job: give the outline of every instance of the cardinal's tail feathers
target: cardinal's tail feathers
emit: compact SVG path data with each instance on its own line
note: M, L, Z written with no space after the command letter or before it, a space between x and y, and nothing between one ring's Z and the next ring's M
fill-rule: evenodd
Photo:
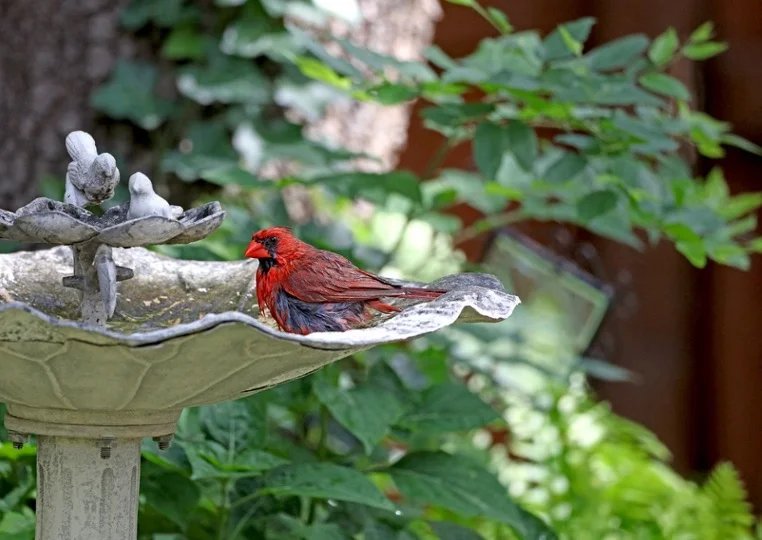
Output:
M404 298L415 299L435 299L449 291L441 290L435 290L420 288L403 288L399 290L400 296Z

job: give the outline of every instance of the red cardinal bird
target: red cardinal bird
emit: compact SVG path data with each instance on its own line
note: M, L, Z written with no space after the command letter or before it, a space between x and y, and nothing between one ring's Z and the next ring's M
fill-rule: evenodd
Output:
M305 335L312 332L329 331L344 331L369 320L373 316L370 308L382 313L395 313L400 309L383 302L382 298L398 297L410 299L433 300L447 291L402 287L375 275L357 268L349 261L338 254L316 248L298 239L286 227L272 227L255 233L245 252L245 257L258 259L259 263L256 278L256 293L261 312L265 313L265 306L283 331Z

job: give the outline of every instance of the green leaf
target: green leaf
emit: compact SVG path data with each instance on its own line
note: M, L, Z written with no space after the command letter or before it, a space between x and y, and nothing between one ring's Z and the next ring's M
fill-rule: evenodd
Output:
M172 60L200 60L205 56L208 45L208 41L206 36L198 31L194 25L180 25L174 27L171 32L162 45L161 52L162 57Z
M621 38L596 48L589 52L586 57L591 68L598 71L607 71L622 68L628 64L636 57L640 55L645 51L649 44L649 39L644 35L640 34L636 34Z
M486 10L492 23L504 34L509 34L513 29L513 28L504 12L496 8L492 7L487 7Z
M476 5L476 1L474 0L446 0L450 3L469 7L475 7Z
M576 178L587 166L587 160L581 155L577 153L563 151L558 159L552 163L545 173L544 178L548 183L557 184L570 181Z
M420 181L416 176L408 171L399 170L386 173L368 173L356 172L337 174L312 179L307 183L320 185L328 188L351 199L361 197L374 203L383 204L392 193L400 195L419 205L422 201L422 197Z
M466 103L462 104L444 104L440 106L426 108L421 111L421 115L424 119L435 123L442 126L451 127L458 126L464 123L487 115L494 110L494 105L486 103Z
M504 194L494 192L490 193L479 175L456 169L444 169L437 178L423 183L424 197L428 208L437 208L448 207L458 203L465 203L485 213L498 212L504 208L508 200Z
M272 188L278 185L269 181L261 180L254 175L244 170L237 166L230 165L213 168L205 168L199 171L198 177L206 181L220 186L231 185L236 185L244 187L253 187Z
M230 133L222 122L198 122L189 126L183 137L191 151L173 150L167 153L162 160L161 166L164 171L170 171L176 174L181 180L190 182L202 177L206 171L240 169L238 154L231 144Z
M762 253L762 237L758 237L746 243L746 248L750 251L754 253Z
M432 530L440 540L483 540L483 536L469 528L446 521L433 521L428 523Z
M731 198L719 208L719 214L726 219L735 219L761 207L762 205L762 192L757 192L753 193L744 193Z
M413 61L404 61L391 56L380 54L363 47L358 46L348 40L334 38L335 40L344 50L349 55L353 58L363 63L383 77L387 71L392 70L398 73L403 79L417 83L422 82L432 82L438 80L436 74L427 64Z
M431 45L423 51L424 56L433 64L443 69L448 70L458 66L457 62L454 60L437 45Z
M339 74L326 64L316 59L305 57L300 57L295 59L295 63L302 73L307 77L324 82L335 87L343 89L348 89L352 87L352 83L351 79L344 77Z
M744 235L756 230L758 222L757 218L755 214L752 214L741 219L728 223L724 229L731 238L740 235Z
M746 271L750 268L750 259L745 250L742 246L731 244L723 245L713 246L708 249L708 256L719 263L727 265Z
M564 26L560 26L558 29L564 43L571 52L576 56L581 56L583 49L583 44L575 39L571 34Z
M727 200L729 196L729 189L724 177L722 169L714 166L707 176L703 189L703 197L711 206L719 206Z
M302 540L352 540L352 538L340 525L333 523L322 523L302 528Z
M265 479L265 486L260 492L283 496L303 496L352 502L386 510L394 510L394 505L362 474L356 470L329 463L304 463L280 467L268 473Z
M453 215L436 212L426 212L417 216L417 219L426 223L433 227L437 232L441 232L447 234L453 234L462 229L463 225L461 219Z
M632 382L637 380L636 375L630 370L603 360L592 358L582 358L578 366L586 373L591 376L605 381Z
M762 147L744 138L734 134L723 134L720 139L723 144L736 147L743 150L757 155L762 156Z
M648 52L648 56L651 61L658 66L668 63L674 56L679 46L679 39L676 31L672 26L662 34L655 38L650 47Z
M172 27L182 19L184 10L184 0L132 0L120 13L121 22L124 27L130 30L137 30L151 22L160 27Z
M418 94L417 90L402 84L392 83L386 83L368 90L368 94L381 104L388 105L392 105L405 102L417 98Z
M250 105L263 105L271 100L267 79L259 72L251 61L219 54L214 56L211 62L206 66L194 65L182 70L177 80L177 86L181 93L202 105L209 105L213 103L238 103Z
M97 89L91 96L91 105L97 110L106 114L115 120L128 120L147 130L153 130L163 123L174 111L173 103L158 97L153 93L158 77L158 71L156 67L150 64L134 61L118 60L109 81Z
M242 9L236 12L231 12L237 14L230 24L222 31L222 38L219 43L219 50L226 54L250 58L255 58L265 55L280 63L290 62L298 55L304 53L306 46L297 35L286 30L279 18L269 16L262 2L256 1L248 1L243 3ZM218 17L218 22L226 22L230 17ZM322 61L327 59L318 56ZM212 35L218 32L212 31Z
M669 75L662 73L647 73L639 78L639 83L647 89L660 94L686 101L690 100L691 96L689 91L681 81Z
M0 520L0 537L4 540L31 540L35 538L35 517L33 512L28 507L20 512L14 511L6 512Z
M144 471L141 477L141 496L145 497L147 503L156 511L169 519L183 530L187 528L192 512L200 500L201 494L199 487L185 475L175 472L163 470L154 471L150 470L148 472Z
M515 120L509 122L505 129L509 151L513 154L517 162L523 170L529 172L533 171L534 165L537 158L537 153L538 143L536 134L533 128L526 124L520 121Z
M506 489L488 471L469 459L440 452L418 452L407 455L388 470L397 486L408 502L421 505L436 505L467 516L480 516L506 523L515 529L524 539L551 539L556 538L555 534L541 521L524 510L508 498Z
M575 42L583 45L588 38L592 28L596 21L591 17L586 17L561 25L544 39L545 60L550 61L572 56L576 52L569 47L568 40L570 37ZM567 34L569 36L565 39L563 34ZM563 27L564 32L560 31Z
M473 146L473 157L477 166L486 179L494 179L502 161L504 152L508 143L508 135L506 130L497 124L486 121L481 123L477 127L472 144Z
M706 252L703 241L683 242L678 242L676 245L677 250L681 253L695 266L699 268L705 268L707 260Z
M577 214L580 220L584 222L588 222L613 210L616 206L618 201L618 197L617 193L611 190L598 190L585 195L582 199L577 202Z
M314 383L313 388L318 398L329 410L336 420L358 438L363 445L367 454L371 453L380 440L386 435L390 427L402 413L402 405L391 395L372 385L361 385L349 390L337 388L323 378L318 378Z
M711 21L707 21L696 29L689 37L688 41L691 43L699 43L704 42L712 38L714 33L714 23Z
M672 240L692 243L695 242L701 242L701 237L689 227L683 223L674 223L665 225L664 230Z
M266 404L259 395L247 398L202 407L200 411L200 420L202 426L214 440L218 442L226 449L242 449L251 445L260 447L264 445L267 435Z
M716 42L706 42L704 43L690 44L685 46L683 49L683 54L688 58L695 60L704 60L718 55L727 50L728 46L726 43Z
M213 479L233 479L259 476L264 472L288 463L288 461L267 452L251 448L245 448L239 451L233 451L213 441L205 441L203 442L182 442L183 448L192 468L192 480Z
M709 502L709 508L717 517L717 533L720 538L740 538L749 537L749 530L754 524L756 520L747 498L747 492L738 472L731 463L721 462L714 468L701 488L703 494Z
M421 397L421 401L412 407L399 421L399 425L418 433L437 433L469 430L483 426L500 418L496 412L462 384L458 383L445 383L433 386L424 391Z

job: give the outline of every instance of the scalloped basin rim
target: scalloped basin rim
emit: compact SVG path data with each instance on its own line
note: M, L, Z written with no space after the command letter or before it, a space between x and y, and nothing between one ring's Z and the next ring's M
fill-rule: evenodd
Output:
M158 216L147 216L125 220L129 207L129 201L112 207L99 216L83 208L43 197L39 197L15 212L0 210L0 239L57 245L73 245L91 240L115 247L128 248L166 243L183 244L197 241L210 234L222 223L225 213L219 201L212 201L184 211L177 219Z
M168 340L204 331L226 324L242 324L276 339L293 342L312 348L326 350L345 350L362 348L410 339L445 327L458 321L465 310L471 309L478 315L473 322L494 322L508 318L520 301L518 297L498 290L473 285L464 290L452 290L437 300L415 304L377 326L340 332L317 332L305 336L287 333L274 329L245 313L230 311L218 314L208 314L196 321L156 330L126 335L112 330L51 316L20 302L0 303L0 321L14 311L21 311L37 318L52 326L82 331L111 339L117 344L135 347L158 344ZM435 327L413 326L403 327L402 331L398 328L387 328L397 319L420 317L428 309L445 303L451 306L455 304L458 308L448 315L438 311ZM475 298L479 294L493 296L492 310ZM463 296L456 300L453 295Z

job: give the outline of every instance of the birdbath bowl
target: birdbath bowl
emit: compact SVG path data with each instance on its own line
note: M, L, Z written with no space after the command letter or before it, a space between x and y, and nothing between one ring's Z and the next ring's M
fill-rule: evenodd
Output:
M175 260L138 247L156 243L189 242L205 237L218 227L224 216L218 202L184 212L173 207L172 214L130 217L130 202L97 216L79 206L40 198L16 213L0 211L0 238L61 244L53 249L0 255L0 399L7 404L5 424L15 445L22 445L30 433L38 436L37 540L136 540L141 439L153 436L161 449L168 446L183 408L241 398L314 372L329 363L375 345L410 339L459 322L496 322L508 317L520 300L506 293L497 278L483 274L459 274L423 286L450 291L433 301L403 303L401 313L375 321L370 327L341 332L320 332L303 336L282 332L260 320L253 287L257 261L209 262Z

